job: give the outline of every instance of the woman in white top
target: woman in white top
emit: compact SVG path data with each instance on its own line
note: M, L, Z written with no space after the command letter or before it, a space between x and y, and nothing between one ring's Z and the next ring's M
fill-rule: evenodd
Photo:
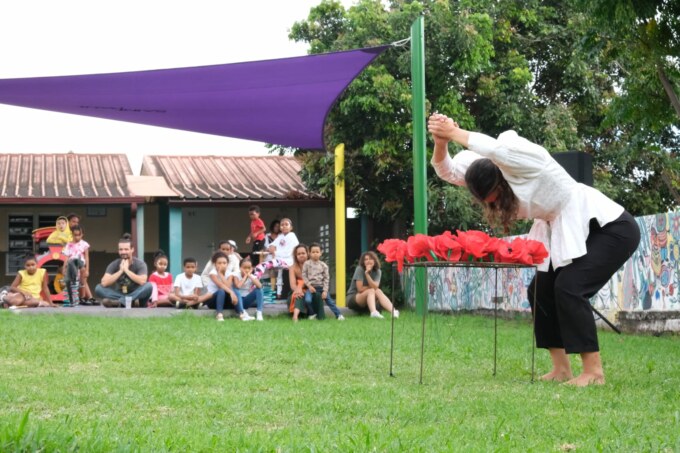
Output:
M440 178L456 185L466 186L475 198L484 205L487 217L492 224L502 225L506 232L515 219L535 219L528 238L542 241L551 257L538 267L535 314L537 347L549 349L553 365L551 372L541 377L546 380L564 381L579 386L605 383L599 350L595 322L589 301L634 252L640 240L640 232L634 218L619 205L595 189L576 182L551 156L544 148L519 136L513 131L504 132L497 139L462 129L452 119L440 114L433 114L427 123L435 143L432 164ZM573 378L568 353L580 353L583 363L582 375ZM466 148L451 158L447 149L450 140ZM529 302L534 304L534 281L529 286Z

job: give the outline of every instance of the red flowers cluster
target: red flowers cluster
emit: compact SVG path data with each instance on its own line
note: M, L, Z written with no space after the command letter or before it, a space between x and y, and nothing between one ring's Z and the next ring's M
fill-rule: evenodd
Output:
M473 230L465 232L458 230L456 235L447 231L437 236L430 236L419 234L409 237L406 241L399 239L387 239L376 248L385 256L387 262L396 262L400 273L405 262L413 263L417 261L481 261L505 263L517 263L530 265L541 264L549 254L543 244L539 241L516 238L510 242L497 238L491 237L484 232Z

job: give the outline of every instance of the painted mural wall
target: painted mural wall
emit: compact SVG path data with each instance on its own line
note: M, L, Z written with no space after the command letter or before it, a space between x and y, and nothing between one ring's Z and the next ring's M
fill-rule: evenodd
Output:
M680 311L679 287L680 283L680 211L636 218L641 232L641 242L635 253L591 301L596 308L606 314L612 315L619 311ZM435 311L451 311L494 308L494 297L503 297L498 300L500 309L511 311L529 311L527 288L534 275L534 269L513 269L429 268L428 275L429 308ZM406 300L413 304L415 300L415 287L412 268L405 268L402 288L405 292Z

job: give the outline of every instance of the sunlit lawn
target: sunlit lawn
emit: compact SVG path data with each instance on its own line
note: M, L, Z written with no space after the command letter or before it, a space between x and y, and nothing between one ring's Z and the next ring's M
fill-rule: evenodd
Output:
M493 319L468 316L429 316L423 384L419 384L421 322L415 314L404 312L396 324L394 365L395 377L390 377L390 322L352 316L343 323L334 320L291 322L287 317L247 323L231 319L219 324L211 317L178 316L170 318L131 319L46 315L22 315L1 311L0 328L4 342L0 356L0 451L551 451L680 451L680 337L600 334L607 377L606 386L578 389L550 383L531 383L531 329L527 321L499 321L498 375L493 376ZM545 351L537 351L537 372L545 372L549 365Z

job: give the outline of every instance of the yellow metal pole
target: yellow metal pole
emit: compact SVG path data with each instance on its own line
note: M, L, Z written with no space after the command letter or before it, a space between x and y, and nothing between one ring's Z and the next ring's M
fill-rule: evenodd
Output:
M336 265L336 304L340 307L346 307L346 290L345 286L346 274L346 236L345 219L346 215L345 198L345 191L344 178L341 176L344 169L344 144L338 144L335 149L335 166L334 170L335 178L335 239Z

